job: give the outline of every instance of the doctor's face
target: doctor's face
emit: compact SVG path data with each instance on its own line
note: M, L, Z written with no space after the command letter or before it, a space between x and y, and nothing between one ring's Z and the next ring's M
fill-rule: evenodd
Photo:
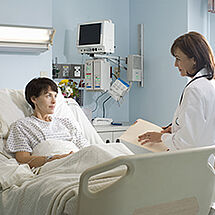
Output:
M41 95L38 97L32 97L31 99L35 106L35 111L40 113L41 115L52 114L54 113L54 109L55 109L57 93L56 92L51 90L51 87L49 87L47 91L42 91Z
M178 48L176 48L174 53L175 59L176 57L175 62L175 66L178 67L179 70L181 74L181 76L187 76L188 73L191 74L195 73L194 67L195 63L194 58L190 58L186 55Z

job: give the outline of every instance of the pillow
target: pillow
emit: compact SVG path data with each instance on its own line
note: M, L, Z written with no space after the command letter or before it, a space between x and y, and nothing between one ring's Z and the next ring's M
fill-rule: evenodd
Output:
M9 89L8 92L10 96L10 97L13 102L17 107L18 108L23 112L25 116L29 116L33 113L33 109L31 107L27 102L25 98L24 91L25 90L17 90Z
M48 139L48 140L43 141L34 148L32 154L34 156L54 156L54 155L70 153L71 151L75 152L79 151L79 149L74 143L70 141L56 140L52 139Z
M104 143L103 141L85 114L77 102L73 99L72 98L66 99L63 97L62 93L59 93L57 97L57 101L55 111L55 115L59 117L65 117L69 118L81 129L84 136L90 143L91 144L99 144Z
M81 108L74 99L69 99L68 102L68 106L70 110L74 116L77 121L79 122L79 126L80 126L86 139L91 143L89 144L100 144L104 143L105 144L104 142L91 123Z
M76 119L75 115L74 114L70 108L69 108L67 100L65 99L60 90L59 89L58 97L57 95L56 105L55 109L54 114L56 117L68 118L72 120L76 125L77 126L80 128L79 123ZM70 99L72 102L78 106L79 106L74 99Z
M26 115L30 114L29 107L27 103L24 99L23 91L12 90L4 89L0 89L0 136L3 136L1 137L5 138L7 137L10 125L15 121L26 116Z

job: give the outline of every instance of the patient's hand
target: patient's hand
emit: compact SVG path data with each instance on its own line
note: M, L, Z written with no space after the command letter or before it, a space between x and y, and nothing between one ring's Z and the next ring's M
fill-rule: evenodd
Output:
M60 159L66 157L74 152L72 151L66 154L56 155L55 155L49 160L51 161L56 159Z
M139 136L138 137L138 141L141 142L141 145L148 143L148 142L153 143L161 142L161 139L162 133L156 132L148 132L143 134Z
M34 167L39 167L43 165L47 162L47 156L33 156L29 154L31 153L27 152L24 152L20 151L22 152L17 152L15 153L15 157L17 161L17 162L22 164L27 163L31 168ZM70 152L70 153L59 155L54 155L50 160L49 158L48 162L50 161L54 161L52 160L63 158L73 153L73 151Z

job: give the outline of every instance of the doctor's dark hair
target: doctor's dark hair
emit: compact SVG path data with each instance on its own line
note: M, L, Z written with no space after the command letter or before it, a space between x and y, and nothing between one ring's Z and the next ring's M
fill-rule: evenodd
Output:
M215 77L214 76L215 65L213 52L212 49L204 36L196 32L189 32L177 38L174 42L171 48L171 53L175 58L175 51L178 47L188 58L194 58L195 63L196 63L194 68L196 73L192 74L186 74L190 77L194 77L201 69L206 68L208 72L208 77L206 78L210 80Z
M29 104L30 104L33 109L35 109L35 105L34 104L31 100L31 99L34 95L36 98L40 96L43 92L47 93L50 86L51 90L57 93L58 93L58 88L55 82L48 78L42 77L38 78L35 78L33 79L26 85L25 90L25 98Z

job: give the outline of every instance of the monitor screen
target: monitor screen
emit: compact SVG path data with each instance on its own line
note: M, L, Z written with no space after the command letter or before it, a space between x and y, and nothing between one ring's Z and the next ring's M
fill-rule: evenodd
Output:
M85 45L100 44L101 25L101 23L94 23L96 24L92 24L80 25L79 38L79 45Z

